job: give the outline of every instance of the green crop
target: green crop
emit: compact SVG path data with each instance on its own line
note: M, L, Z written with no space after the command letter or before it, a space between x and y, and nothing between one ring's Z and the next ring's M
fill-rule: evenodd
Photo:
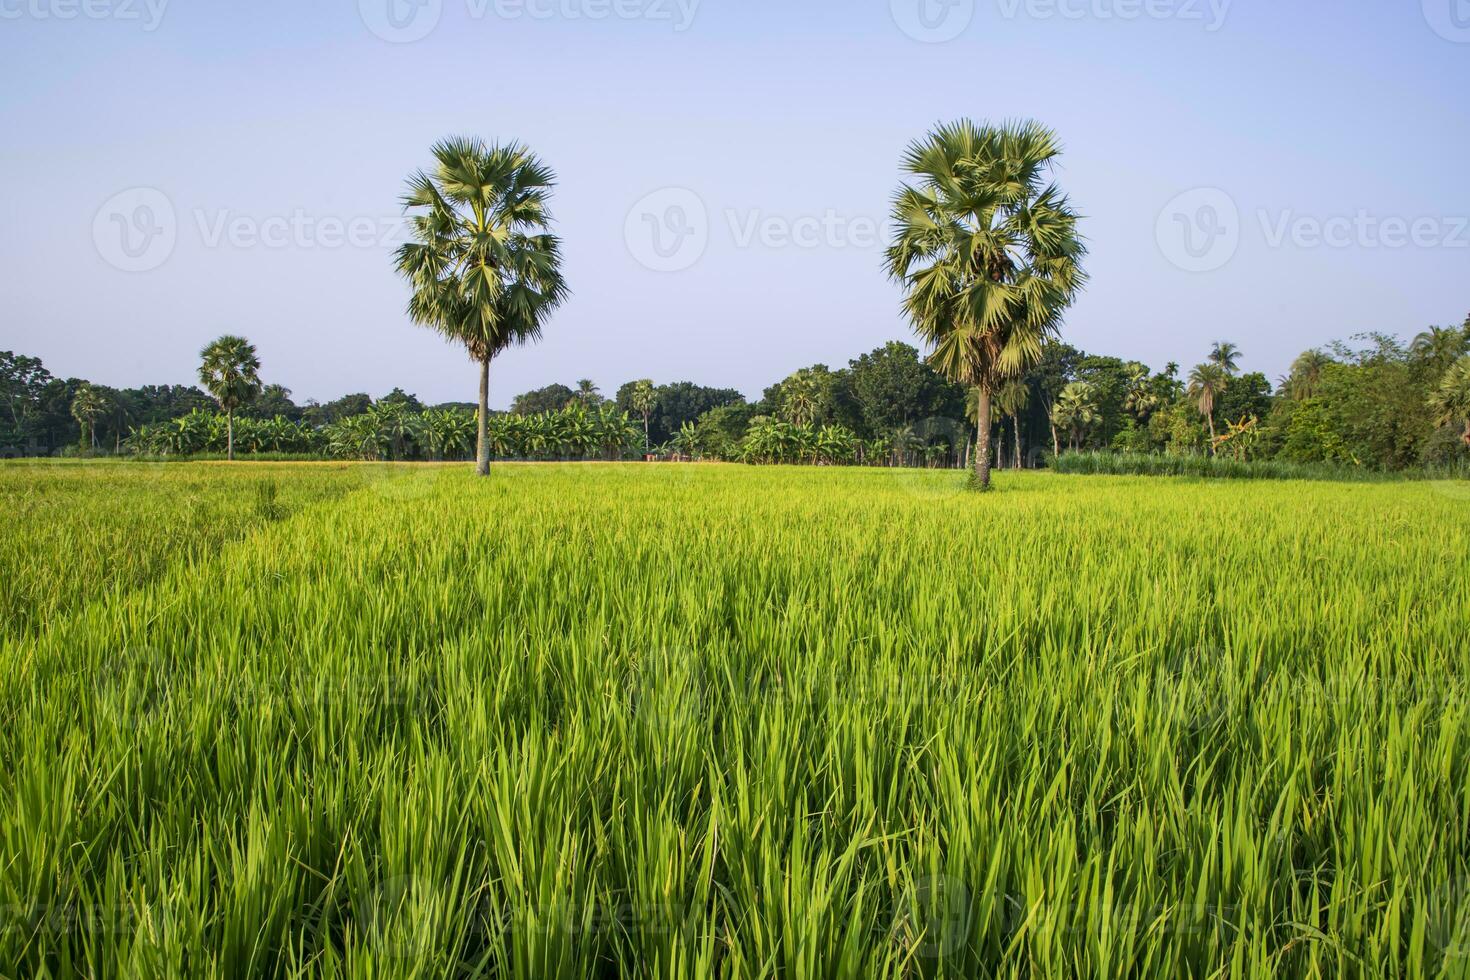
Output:
M177 466L164 470L91 465L1 468L7 540L0 575L28 588L7 603L0 747L0 974L7 976L984 977L1464 976L1470 969L1470 728L1465 699L1470 503L1452 484L1213 483L1002 472L997 494L964 493L962 476L947 472L627 465L503 466L482 482L460 467ZM61 547L100 534L106 548ZM220 508L219 525L189 508Z

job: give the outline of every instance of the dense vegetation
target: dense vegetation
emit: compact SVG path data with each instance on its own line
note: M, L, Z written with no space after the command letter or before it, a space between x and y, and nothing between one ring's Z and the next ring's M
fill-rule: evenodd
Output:
M47 464L0 464L1 580L19 585L1 642L0 735L0 974L65 975L670 977L1461 976L1470 937L1470 713L1466 713L1463 584L1470 576L1468 503L1432 484L1199 484L1173 495L1139 479L1003 472L1003 493L977 508L953 473L813 469L507 466L486 483L462 467Z
M1470 345L1469 322L1464 328L1432 328L1406 344L1384 335L1305 354L1275 386L1258 373L1221 370L1208 417L1174 364L1155 374L1138 363L1084 353L1061 342L1046 343L1039 365L999 391L992 435L1000 465L1036 467L1055 451L1071 448L1168 459L1128 464L1131 472L1206 471L1205 457L1307 466L1306 472L1444 470L1470 465L1465 435L1470 402L1436 411L1436 396L1457 376ZM894 341L835 370L814 364L769 387L751 404L737 392L682 383L627 382L606 400L589 380L518 395L512 413L491 413L489 427L495 456L520 459L629 458L643 454L645 430L654 453L748 462L820 462L923 466L963 466L970 458L974 401L928 366L913 347ZM224 453L226 429L209 396L194 388L156 386L120 391L50 377L38 361L0 352L6 412L0 414L0 444L42 453L76 444L85 435L68 402L68 394L91 389L105 406L92 418L87 444L151 456ZM472 405L427 406L399 389L378 400L357 393L327 404L295 405L286 390L268 384L236 417L238 447L247 454L282 453L357 459L467 459L473 451L474 425ZM1217 445L1209 437L1210 419L1218 420Z

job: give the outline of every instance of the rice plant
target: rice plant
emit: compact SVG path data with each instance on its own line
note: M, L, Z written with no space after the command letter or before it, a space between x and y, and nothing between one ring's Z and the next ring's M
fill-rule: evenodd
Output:
M461 469L417 468L333 480L318 468L173 466L167 473L239 508L239 524L190 550L162 548L139 513L176 514L175 484L128 485L131 470L82 463L66 469L0 469L10 499L67 479L94 480L100 491L8 515L7 531L37 544L5 552L0 573L30 575L54 520L105 528L155 558L102 595L54 600L6 634L0 717L0 973L7 976L616 977L1464 976L1470 964L1470 753L1464 589L1470 578L1470 499L1441 484L1261 483L1250 487L1004 472L999 494L967 495L958 473L700 466L504 466L483 482ZM56 553L49 567L63 578L107 563ZM262 478L276 482L273 520L256 516Z

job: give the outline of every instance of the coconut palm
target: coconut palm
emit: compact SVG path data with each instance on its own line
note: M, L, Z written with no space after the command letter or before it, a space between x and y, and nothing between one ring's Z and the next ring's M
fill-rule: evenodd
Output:
M1239 373L1238 361L1240 351L1236 344L1226 341L1218 341L1213 346L1207 362L1219 368L1228 377L1232 377Z
M1304 352L1293 362L1290 373L1281 386L1293 400L1299 401L1314 397L1319 387L1324 370L1332 361L1328 355L1319 349L1312 349Z
M1437 379L1460 357L1470 351L1470 329L1449 327L1431 327L1416 336L1411 343L1410 350L1420 362L1426 365L1430 378Z
M226 459L234 460L234 415L238 409L254 400L263 388L258 375L260 363L255 346L244 338L233 335L223 335L208 345L200 352L201 362L198 375L201 384L218 403L226 418Z
M1470 354L1460 358L1447 370L1436 391L1431 395L1430 406L1435 413L1437 423L1441 425L1463 425L1462 439L1470 449Z
M1077 233L1078 214L1048 175L1061 150L1055 134L1034 121L987 127L963 120L942 126L908 149L903 167L917 182L901 186L893 203L894 238L886 254L887 272L905 288L904 309L917 333L932 347L929 362L949 379L977 389L979 403L975 461L976 487L989 489L991 463L988 433L991 398L1006 380L1020 375L1040 358L1043 341L1057 333L1063 316L1085 279L1079 264L1086 252Z
M80 443L83 450L96 447L97 443L95 429L97 420L107 414L112 408L110 401L102 391L90 384L82 384L74 394L70 407L71 415L80 423L81 429Z
M657 392L651 379L643 379L636 382L631 393L630 403L632 408L641 415L643 421L645 453L649 445L649 427L651 414L657 402Z
M600 403L601 399L598 386L590 379L582 379L577 382L575 396L576 400L582 405L589 408L594 407Z
M551 232L547 203L556 175L520 144L488 145L474 138L454 137L436 144L431 151L437 162L432 173L419 172L410 178L404 201L413 240L397 249L397 269L413 286L407 310L412 320L462 344L480 368L477 444L477 474L489 476L490 456L488 391L491 359L509 347L538 340L547 317L568 294L560 270L560 242Z
M1213 415L1215 403L1220 395L1227 388L1229 377L1225 369L1213 361L1195 367L1191 372L1188 381L1187 396L1195 401L1199 412L1207 418L1212 453L1215 452L1216 433Z

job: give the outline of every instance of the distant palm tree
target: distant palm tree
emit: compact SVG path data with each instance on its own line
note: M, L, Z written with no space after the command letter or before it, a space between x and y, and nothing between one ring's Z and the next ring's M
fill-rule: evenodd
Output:
M225 334L208 345L200 352L201 364L198 376L201 384L214 398L226 415L227 435L227 459L234 460L234 414L238 409L254 400L263 387L258 375L260 363L255 346L242 337Z
M1011 419L1014 439L1014 467L1018 469L1022 468L1021 443L1019 433L1019 415L1027 407L1030 397L1030 386L1022 379L1012 379L1004 384L995 395L995 404L1003 414Z
M591 379L582 379L577 382L576 399L585 407L594 407L601 401L597 385Z
M1099 417L1096 401L1096 390L1090 383L1079 381L1074 381L1065 386L1059 396L1053 412L1054 423L1068 430L1070 438L1069 446L1074 450L1079 449L1086 429L1097 421Z
M1212 455L1216 448L1216 433L1213 415L1216 402L1228 385L1229 376L1224 368L1212 361L1195 367L1189 375L1187 394L1189 398L1194 399L1200 413L1207 418Z
M490 361L508 347L538 340L546 319L568 294L560 270L560 242L551 232L547 203L556 175L519 144L487 145L477 139L453 137L432 147L436 163L433 173L418 172L409 179L404 205L411 217L412 241L398 248L397 268L414 289L407 308L412 320L462 344L480 367L477 444L477 474L488 477L490 469L489 408L488 402Z
M97 443L95 431L96 421L108 413L111 409L110 401L102 391L90 384L82 384L75 393L70 406L71 415L81 424L81 449L96 448Z
M1293 400L1304 400L1315 396L1320 385L1323 372L1332 361L1330 357L1319 349L1312 349L1302 353L1294 362L1289 375L1281 386Z
M1086 279L1080 265L1086 251L1077 232L1079 216L1049 175L1061 152L1055 133L1034 121L987 127L963 120L942 126L910 147L902 164L917 184L900 186L893 204L894 237L885 257L889 275L905 287L904 309L917 333L932 346L929 362L948 379L978 389L975 483L982 490L990 487L990 401L1005 381L1020 375L1040 358L1043 341L1059 332L1062 317Z
M1437 389L1430 398L1430 406L1435 413L1437 423L1441 425L1463 425L1462 438L1466 446L1470 449L1470 355L1465 355L1456 361L1446 372Z
M1140 362L1132 361L1125 364L1124 369L1127 374L1124 408L1141 422L1157 409L1160 399L1150 385L1149 368Z
M656 404L657 394L652 380L644 379L635 382L631 395L630 401L632 408L642 416L644 432L644 447L646 452L649 446L649 426L651 414Z
M1433 378L1437 379L1460 357L1470 351L1470 328L1432 327L1417 335L1411 343L1410 350L1419 360L1427 365Z
M1241 350L1234 344L1227 341L1219 341L1214 344L1208 360L1212 364L1220 368L1226 376L1232 377L1239 373L1238 360Z
M795 373L782 382L782 409L788 421L797 426L809 426L814 422L822 397L821 385L817 376L806 369Z

